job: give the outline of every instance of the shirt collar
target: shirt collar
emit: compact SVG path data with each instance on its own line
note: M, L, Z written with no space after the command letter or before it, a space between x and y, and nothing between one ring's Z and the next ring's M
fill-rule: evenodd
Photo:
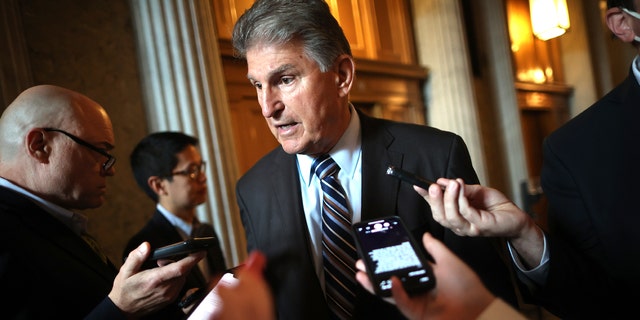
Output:
M634 58L632 66L632 70L638 84L640 84L640 55L638 55Z
M84 215L64 208L40 197L19 186L4 178L0 177L0 186L10 189L27 197L44 210L48 212L53 216L75 232L75 233L80 235L86 233L88 221L88 218Z
M170 212L159 203L156 205L156 209L170 222L170 224L182 232L184 236L189 236L192 231L193 225L186 222ZM195 218L194 221L195 223Z

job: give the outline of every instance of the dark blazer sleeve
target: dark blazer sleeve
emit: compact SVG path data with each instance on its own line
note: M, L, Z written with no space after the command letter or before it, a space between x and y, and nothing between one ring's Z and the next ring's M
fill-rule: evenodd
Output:
M0 289L3 297L0 301L4 318L13 319L81 319L86 317L93 319L120 319L125 317L107 297L112 287L117 271L113 265L105 264L81 238L59 221L26 198L8 189L0 187Z
M637 235L637 227L640 223L640 214L637 209L640 174L640 148L635 147L640 136L640 127L636 123L640 117L640 87L631 71L627 79L604 97L550 135L544 142L541 183L548 202L547 218L549 230L547 236L550 255L549 272L546 285L533 292L534 300L559 316L570 318L614 318L618 315L629 314L635 304L628 292L634 292L640 284L640 275L637 271L640 266L640 239Z

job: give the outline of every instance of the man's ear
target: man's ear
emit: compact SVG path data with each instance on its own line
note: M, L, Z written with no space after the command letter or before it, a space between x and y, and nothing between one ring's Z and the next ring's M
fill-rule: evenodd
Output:
M632 42L636 35L633 29L631 18L624 14L624 12L619 7L615 7L607 10L606 15L606 21L607 25L613 34L622 41L627 42Z
M47 140L47 137L45 133L42 129L31 129L27 134L24 141L27 152L29 156L35 159L41 163L49 163L49 159L51 150L51 147L47 144L51 141Z
M341 97L348 96L353 83L355 72L355 63L352 57L346 54L343 54L337 58L336 62L338 78L336 81L336 85L338 86L338 92Z
M163 181L165 180L157 176L150 176L147 181L147 182L149 186L158 196L165 195L166 195L166 192Z

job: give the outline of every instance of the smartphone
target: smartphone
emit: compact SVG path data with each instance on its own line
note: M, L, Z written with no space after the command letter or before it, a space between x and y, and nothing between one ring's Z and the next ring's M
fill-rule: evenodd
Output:
M179 259L191 253L207 249L213 246L216 242L214 237L202 237L200 238L194 238L179 242L166 246L155 249L152 255L149 259L151 260L166 259Z
M431 184L437 184L434 182L429 180L394 166L390 165L387 169L386 173L399 179L410 184L419 186L424 189L428 189Z
M378 219L358 222L353 225L355 243L360 257L365 263L368 275L377 295L384 297L391 297L391 276L395 275L399 278L408 294L412 295L428 291L435 286L436 280L426 255L422 249L412 236L399 216L391 216Z

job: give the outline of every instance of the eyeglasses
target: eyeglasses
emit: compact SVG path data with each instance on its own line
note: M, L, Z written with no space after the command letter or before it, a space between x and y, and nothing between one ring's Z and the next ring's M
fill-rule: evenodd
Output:
M637 19L640 19L640 13L633 11L630 10L626 8L622 7L621 10L628 14Z
M205 173L206 167L206 162L202 161L200 165L198 165L190 166L188 169L174 172L173 171L169 176L180 175L186 176L193 180L196 180L200 175Z
M98 153L107 158L107 160L103 163L102 167L105 172L109 170L116 162L116 158L105 150L97 147L74 135L65 131L59 129L51 128L43 128L44 131L51 132L57 132L61 133L65 135L78 144Z

